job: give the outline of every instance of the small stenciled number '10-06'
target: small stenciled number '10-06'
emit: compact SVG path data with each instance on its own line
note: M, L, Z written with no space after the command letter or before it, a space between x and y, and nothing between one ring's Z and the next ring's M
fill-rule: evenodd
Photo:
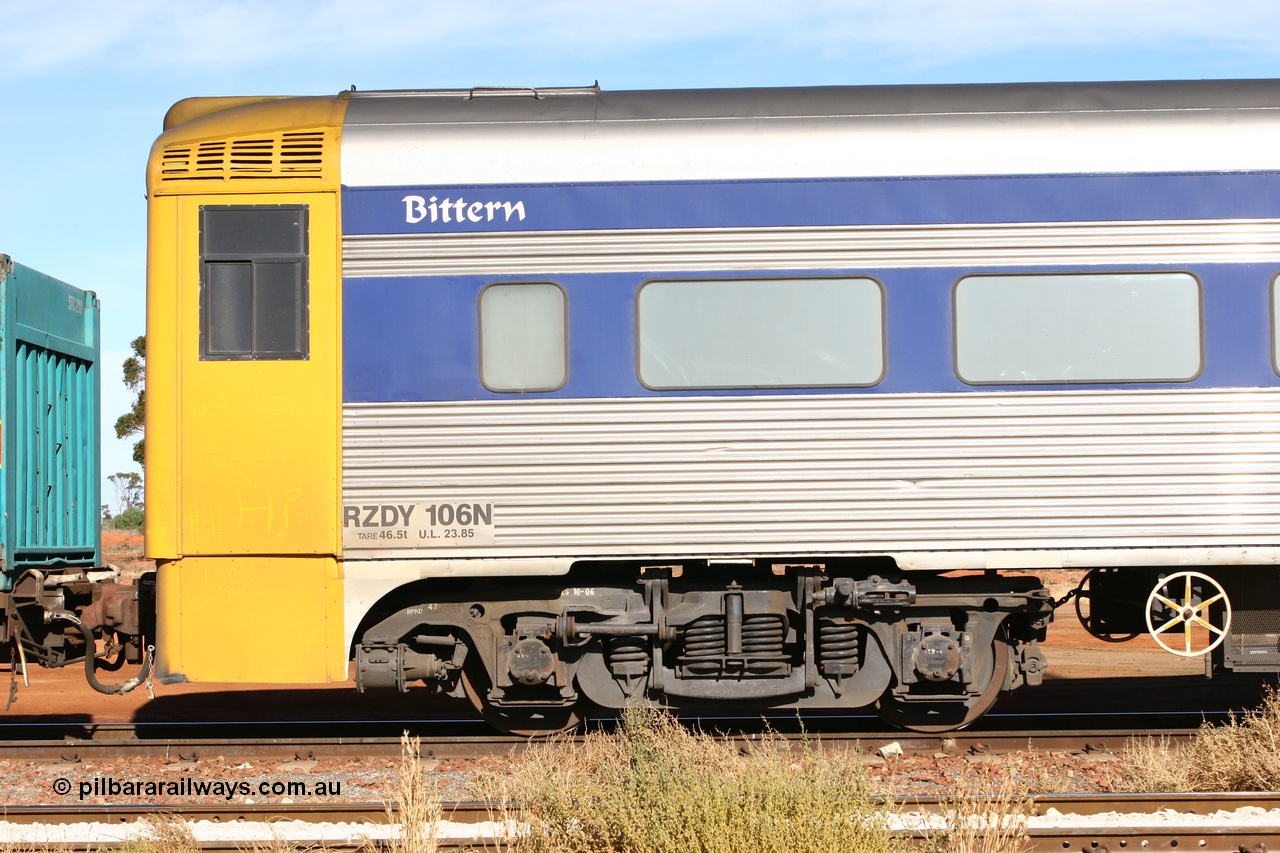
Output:
M490 503L462 501L455 502L408 503L387 501L375 503L345 505L343 511L343 542L345 548L409 548L463 546L492 544L494 537L494 506Z

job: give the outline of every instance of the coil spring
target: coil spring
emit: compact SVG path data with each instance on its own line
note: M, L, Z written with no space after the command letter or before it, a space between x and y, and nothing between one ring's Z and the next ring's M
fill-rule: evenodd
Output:
M690 672L706 675L714 674L719 671L722 665L720 660L726 652L725 629L723 618L718 616L708 616L699 619L685 627L682 638L683 642L683 652L680 661Z
M860 662L859 653L860 630L857 625L828 619L819 619L817 625L818 632L817 645L819 664L824 675L849 675L857 671Z
M744 618L742 633L742 645L744 656L751 658L773 657L782 655L786 631L785 622L782 617L775 614L758 614Z
M637 677L647 673L649 664L649 653L646 642L642 637L617 636L610 639L606 646L606 661L611 673L616 677Z
M723 656L726 652L724 620L717 616L707 616L699 619L685 627L683 634L684 657L691 659L713 658Z

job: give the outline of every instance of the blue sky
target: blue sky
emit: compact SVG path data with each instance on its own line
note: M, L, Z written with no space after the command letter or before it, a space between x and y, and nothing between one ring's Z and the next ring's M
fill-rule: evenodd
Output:
M477 0L449 4L428 0L208 0L199 4L157 0L62 0L52 3L0 0L0 253L99 294L103 302L104 474L133 468L128 444L116 441L108 426L129 404L118 371L131 339L144 332L145 223L144 170L148 150L171 103L190 95L329 94L354 85L361 89L463 88L480 85L577 86L598 81L604 89L1265 77L1280 76L1280 4L1270 0L965 0L843 0L595 0Z

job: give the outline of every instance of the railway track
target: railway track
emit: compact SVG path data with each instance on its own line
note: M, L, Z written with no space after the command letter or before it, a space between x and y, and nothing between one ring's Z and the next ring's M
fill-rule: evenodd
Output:
M0 724L0 760L86 760L97 758L156 756L197 758L212 755L323 759L399 755L402 732L420 737L424 756L435 758L463 758L503 754L521 750L538 741L499 733L475 720L278 720L271 723L208 720L179 722L82 722L56 720ZM1100 751L1119 748L1130 738L1158 734L1178 741L1195 732L1203 721L1224 722L1228 715L1166 711L1153 713L989 715L980 727L936 735L886 730L875 717L735 717L694 717L688 722L710 733L749 738L767 733L788 740L804 737L811 741L843 748L856 742L868 754L896 741L907 754L1000 752L1030 748L1045 751ZM592 727L612 731L617 721L601 720Z
M1280 848L1280 821L1245 823L1247 807L1262 810L1280 809L1280 794L1173 794L1151 795L1113 794L1084 795L1056 794L1035 797L1028 828L1028 851L1059 851L1182 850L1248 852ZM285 839L298 845L323 844L329 849L348 849L385 842L389 831L389 812L385 803L280 805L217 804L173 806L140 805L7 807L3 819L10 824L39 825L56 848L95 849L113 838L123 839L136 821L179 817L192 822L194 833L204 849L239 849L256 840ZM493 846L502 829L493 822L514 811L498 803L445 803L441 849ZM899 833L920 842L926 837L918 815L938 813L940 802L937 798L923 798L900 805L904 815ZM94 841L79 842L73 832L61 835L50 828L91 823L98 824Z
M104 736L91 738L15 740L0 741L0 760L71 763L110 760L118 758L159 757L173 761L196 762L212 756L288 760L292 759L329 760L399 756L401 749L400 737L354 737L206 738L168 739ZM776 734L782 744L806 738L811 744L830 749L857 749L871 755L895 746L907 755L1008 753L1017 751L1115 753L1131 739L1150 736L1150 730L1102 730L1054 734L1038 731L982 732L957 732L935 735L899 732L859 733L827 733L819 735ZM537 741L511 736L483 735L423 739L420 755L433 759L468 759L521 752ZM1174 729L1156 733L1175 742L1193 737L1196 729Z
M1051 795L1035 796L1034 818L1028 830L1030 851L1200 850L1255 851L1280 849L1280 816L1268 825L1242 825L1229 816L1209 821L1206 816L1219 812L1232 813L1245 806L1280 809L1280 795ZM81 840L71 837L50 846L71 849L97 849L112 836L122 838L140 820L158 815L179 815L204 827L199 837L205 849L240 849L255 840L270 842L287 825L292 827L290 840L300 845L322 843L329 849L357 848L387 831L388 811L382 802L221 803L169 805L143 802L102 804L76 803L70 806L7 807L0 816L5 821L50 827L96 821L98 833ZM401 748L399 736L232 738L161 737L168 731L128 725L58 726L47 724L33 728L8 727L0 735L0 760L65 765L59 774L79 780L101 771L102 761L157 757L191 765L192 773L202 760L241 758L265 762L277 759L346 760L399 757ZM1132 738L1155 734L1177 740L1193 736L1195 728L1096 728L1065 733L1040 730L958 732L932 736L901 732L775 732L783 744L802 737L827 749L857 748L870 755L894 744L906 755L994 755L1029 750L1045 753L1090 753L1108 759ZM511 754L528 748L528 739L487 734L424 735L421 756L443 760ZM491 804L448 803L449 830L441 839L441 850L477 847L476 831L499 810ZM903 809L937 810L936 798L907 799ZM1094 815L1092 822L1078 818L1060 819L1057 815ZM189 734L202 729L193 725L176 733ZM75 770L75 764L96 765L96 769ZM904 833L922 839L921 832L903 828ZM716 726L733 732L727 720ZM751 730L734 737L753 737Z

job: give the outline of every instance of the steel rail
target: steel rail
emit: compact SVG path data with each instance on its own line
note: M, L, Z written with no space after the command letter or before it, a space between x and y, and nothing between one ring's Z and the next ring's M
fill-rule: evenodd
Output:
M100 804L0 806L0 819L16 823L61 823L94 822L121 823L148 817L178 815L194 821L230 822L284 819L318 823L358 822L385 823L394 805L386 802L280 803L245 804L216 802L172 804ZM1219 811L1230 811L1250 806L1267 810L1280 809L1280 792L1193 792L1185 793L1057 793L1028 795L1032 815L1043 816L1052 809L1062 814L1096 815L1114 812L1141 814L1176 812L1203 814ZM477 823L518 810L518 805L475 801L443 802L445 819L461 823ZM892 799L892 804L901 811L937 812L949 799L931 796Z
M1206 794L1053 794L1034 797L1031 814L1045 816L1051 808L1064 815L1101 815L1112 811L1129 816L1126 826L1098 821L1086 826L1039 826L1028 829L1028 850L1094 853L1119 850L1186 849L1218 853L1275 849L1280 841L1280 822L1267 826L1232 825L1227 818L1213 825L1195 824L1179 815L1210 815L1218 811L1230 812L1246 806L1280 810L1280 793L1214 793ZM393 815L386 803L359 803L253 804L28 806L3 808L0 818L12 822L54 824L97 822L119 825L138 820L169 817L226 824L287 820L321 824L332 823L386 825ZM462 802L444 804L444 819L461 824L473 824L518 814L518 808L496 803ZM944 801L937 797L913 799L896 805L903 812L937 812ZM440 849L459 849L487 842L465 834L441 838ZM326 837L318 826L315 841L323 840L328 849L341 849L369 844L366 840L347 842ZM244 839L201 842L202 849L243 849ZM101 842L53 844L64 849L99 849ZM903 830L901 834L921 842L927 836L921 830Z
M6 731L7 738L0 741L0 760L59 762L71 763L122 758L157 757L192 762L216 756L267 759L339 760L357 758L398 756L401 751L400 737L290 737L214 738L105 736L114 732L99 732L95 737L16 739ZM1130 740L1158 736L1174 741L1185 741L1196 734L1197 729L1129 730L1101 729L1063 732L1027 731L988 732L968 731L932 735L907 732L869 732L769 733L783 746L800 740L823 749L857 749L870 756L894 744L906 755L957 755L998 754L1022 751L1088 753L1118 753ZM488 734L472 736L421 737L420 754L427 759L463 759L503 755L524 751L540 741L513 736ZM725 738L753 740L760 736L754 732L725 732Z
M208 821L216 823L263 822L274 820L293 820L311 823L388 823L389 804L384 802L299 803L291 804L268 803L213 803L155 804L151 803L107 804L78 803L74 804L11 806L0 807L0 819L12 823L68 824L75 823L103 823L122 824L148 818L181 817L191 821ZM443 804L447 819L462 823L474 823L488 819L489 809L499 807L495 804L461 802Z

